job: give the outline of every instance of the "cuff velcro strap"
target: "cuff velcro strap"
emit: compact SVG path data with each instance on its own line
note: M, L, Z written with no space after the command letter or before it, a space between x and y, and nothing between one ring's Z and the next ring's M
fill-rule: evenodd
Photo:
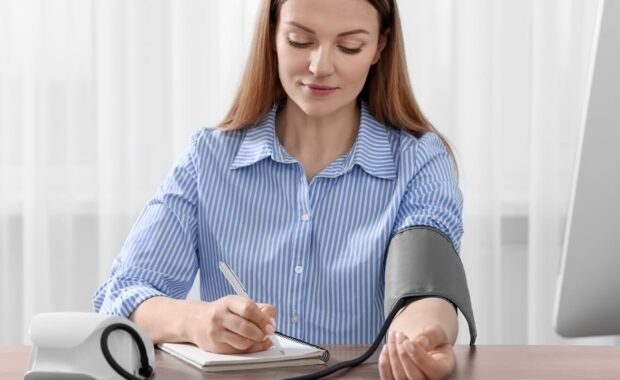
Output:
M425 226L415 226L404 230L396 234L390 241L386 255L385 270L385 286L384 311L386 316L390 314L394 306L403 298L418 298L431 296L443 298L453 303L463 314L469 326L470 344L474 346L477 334L464 268L460 259L449 238L440 231L434 228Z

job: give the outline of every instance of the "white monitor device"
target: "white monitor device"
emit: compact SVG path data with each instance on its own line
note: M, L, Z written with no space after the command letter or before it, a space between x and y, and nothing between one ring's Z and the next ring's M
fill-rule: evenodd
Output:
M586 99L587 109L581 128L577 155L575 175L572 188L556 297L554 321L556 332L563 337L576 337L610 335L620 335L620 0L603 0L598 13L594 44L590 63L589 94Z

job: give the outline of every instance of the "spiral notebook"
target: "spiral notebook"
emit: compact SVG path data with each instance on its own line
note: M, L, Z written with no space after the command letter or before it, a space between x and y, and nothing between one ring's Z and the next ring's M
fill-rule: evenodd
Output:
M247 354L218 354L205 351L192 344L186 343L162 343L157 345L158 348L204 371L213 372L281 367L326 364L329 358L329 352L322 348L280 333L275 333L284 351L284 356L273 346L265 351Z

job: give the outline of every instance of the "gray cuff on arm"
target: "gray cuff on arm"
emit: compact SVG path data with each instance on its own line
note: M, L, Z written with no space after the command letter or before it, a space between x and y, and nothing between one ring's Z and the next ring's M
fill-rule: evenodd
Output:
M385 316L389 315L397 301L403 298L422 298L430 296L441 297L453 303L463 314L469 325L470 339L470 345L474 345L477 335L473 312L464 269L460 259L450 240L440 231L432 227L424 226L415 226L404 230L396 234L391 240L387 249L385 267L385 287L384 308Z

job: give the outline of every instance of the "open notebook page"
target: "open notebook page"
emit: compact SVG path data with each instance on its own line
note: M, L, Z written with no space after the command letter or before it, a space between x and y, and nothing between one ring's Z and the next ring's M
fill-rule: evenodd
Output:
M265 351L255 353L243 354L218 354L205 351L192 344L178 343L164 343L157 345L160 349L201 368L212 366L222 366L242 364L274 362L291 361L296 361L296 359L305 359L311 358L318 359L307 364L318 364L323 362L318 360L324 356L325 351L319 348L276 335L284 351L284 356L273 346ZM288 364L280 363L283 367Z

